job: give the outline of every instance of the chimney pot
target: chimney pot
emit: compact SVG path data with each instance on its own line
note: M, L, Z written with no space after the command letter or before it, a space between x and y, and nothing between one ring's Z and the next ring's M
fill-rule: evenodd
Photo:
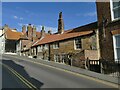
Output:
M53 31L49 30L48 33L49 34L51 35L52 33L51 32Z

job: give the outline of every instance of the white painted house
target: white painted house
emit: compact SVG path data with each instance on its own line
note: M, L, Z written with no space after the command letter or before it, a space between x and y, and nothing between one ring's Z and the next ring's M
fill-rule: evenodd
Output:
M5 41L4 34L2 29L0 29L0 54L3 54L5 51Z

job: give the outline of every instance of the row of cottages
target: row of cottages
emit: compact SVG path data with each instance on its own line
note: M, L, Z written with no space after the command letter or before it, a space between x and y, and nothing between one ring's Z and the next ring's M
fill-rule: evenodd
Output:
M41 32L36 32L36 27L31 25L30 23L27 27L27 32L26 30L26 26L23 26L22 28L22 32L18 32L17 29L13 29L9 27L9 26L5 24L1 29L0 32L0 42L1 44L0 49L2 53L18 54L21 55L21 52L27 50L31 47L32 43L41 38ZM48 35L46 32L45 35ZM26 54L27 56L29 55L27 54Z
M30 57L32 56L31 53L31 49L30 49L33 43L40 39L41 37L42 39L41 35L42 37L42 33L40 33L44 30L41 30L41 32L36 31L36 26L34 26L30 24L29 23L27 27L24 25L22 28L22 34L20 38L18 39L17 44L17 54ZM44 32L45 37L46 36L49 35L49 34ZM43 29L45 28L43 27L42 27Z
M93 23L83 26L69 30L65 30L64 32L64 26L62 16L62 12L59 16L58 25L58 33L53 34L46 36L44 36L44 32L42 37L30 46L32 47L28 49L29 53L34 57L52 61L59 62L63 63L70 64L81 67L86 68L93 67L90 69L93 69L97 67L101 67L101 72L105 73L104 72L104 70L109 67L112 68L112 64L108 63L109 62L119 62L120 60L120 0L108 0L105 2L104 2L100 0L96 0L97 15L98 21L98 22ZM87 64L87 60L91 61L90 64ZM99 60L100 62L96 61Z
M62 16L62 12L61 11L59 15L58 26L58 32L53 34L49 31L49 35L48 33L46 34L43 26L42 29L40 33L40 37L34 40L30 37L31 39L26 38L28 39L22 38L25 40L19 39L19 46L22 45L22 49L18 49L23 53L20 54L25 55L31 57L37 58L39 59L52 61L56 62L63 63L74 66L85 68L89 68L89 65L87 64L87 60L91 60L94 61L90 64L97 65L95 66L99 67L99 55L98 46L99 48L98 39L98 35L97 22L92 23L90 24L75 28L68 30L64 30L64 24ZM29 28L27 32L31 31L29 30ZM25 44L26 46L23 45ZM24 29L23 30L24 32ZM29 43L30 42L32 43Z

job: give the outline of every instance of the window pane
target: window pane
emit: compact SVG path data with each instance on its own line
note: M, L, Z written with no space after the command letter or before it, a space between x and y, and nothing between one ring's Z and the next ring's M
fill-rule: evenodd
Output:
M112 0L113 2L113 9L114 19L120 18L120 0Z
M54 60L56 60L56 55L54 55Z
M114 9L114 18L120 18L120 7L116 9Z
M48 44L45 44L45 49L48 49Z
M120 60L120 48L117 48L117 59Z
M75 41L76 49L80 49L81 47L81 38L76 38Z
M120 49L120 35L114 37L116 37L116 47L119 47Z
M81 44L77 44L76 47L78 49L82 48L81 47Z
M120 1L117 2L116 0L116 2L113 0L113 8L120 6Z
M42 46L38 46L38 52L42 52Z
M59 55L54 55L54 60L57 62L59 62Z

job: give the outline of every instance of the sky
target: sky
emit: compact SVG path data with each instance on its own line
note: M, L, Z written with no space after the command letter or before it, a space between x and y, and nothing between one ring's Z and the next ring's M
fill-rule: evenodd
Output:
M0 30L2 26L2 3L0 1Z
M59 12L62 12L63 16L65 30L71 29L77 27L87 24L97 21L96 6L95 2L2 2L2 25L3 27L5 23L6 24L11 28L15 28L19 31L21 31L22 25L24 25L31 24L36 26L37 27L37 31L39 31L41 30L41 26L45 26L45 30L48 31L50 29L53 31L51 32L56 32L58 27L58 24Z

